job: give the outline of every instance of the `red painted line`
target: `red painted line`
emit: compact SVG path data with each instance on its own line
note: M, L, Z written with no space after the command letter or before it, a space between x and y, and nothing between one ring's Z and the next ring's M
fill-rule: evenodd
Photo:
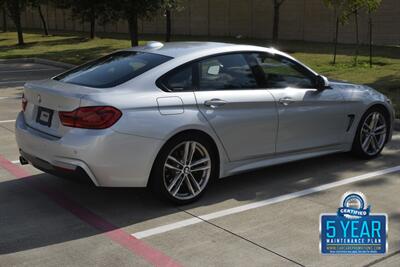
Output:
M132 236L128 233L112 224L106 220L84 207L69 198L61 192L50 188L42 184L34 183L30 178L31 174L19 166L12 163L0 155L0 166L16 178L22 179L37 190L44 194L60 206L91 226L99 230L110 239L144 259L155 266L166 266L177 267L181 265L160 251L152 247L143 241Z

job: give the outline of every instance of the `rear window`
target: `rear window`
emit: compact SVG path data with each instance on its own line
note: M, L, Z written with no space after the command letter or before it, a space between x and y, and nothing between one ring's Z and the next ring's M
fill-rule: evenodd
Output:
M122 52L117 52L80 66L56 77L54 79L62 82L97 88L107 88L116 86L136 77L153 68L173 58L156 54L131 51L120 51Z

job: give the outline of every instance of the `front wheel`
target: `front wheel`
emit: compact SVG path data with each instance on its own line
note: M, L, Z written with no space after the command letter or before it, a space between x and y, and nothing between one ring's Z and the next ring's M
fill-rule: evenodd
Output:
M355 154L363 158L369 159L375 157L380 154L384 147L386 143L388 135L389 129L389 124L385 115L383 111L379 108L372 108L364 114L361 120L354 140L352 149Z
M162 149L157 158L153 167L150 183L153 190L158 193L177 204L186 204L197 200L205 191L211 179L215 178L216 168L216 159L215 152L212 145L208 139L198 136L181 135L169 141Z

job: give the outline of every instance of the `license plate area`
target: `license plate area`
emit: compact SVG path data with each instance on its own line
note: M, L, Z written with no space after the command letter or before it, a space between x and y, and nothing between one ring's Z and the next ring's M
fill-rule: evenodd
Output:
M42 125L49 127L51 127L51 125L53 114L53 110L42 107L38 107L37 117L36 118L36 122Z

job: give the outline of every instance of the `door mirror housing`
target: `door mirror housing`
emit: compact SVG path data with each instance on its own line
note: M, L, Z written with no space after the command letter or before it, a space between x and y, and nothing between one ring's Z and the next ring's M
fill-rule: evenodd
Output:
M319 90L321 90L328 89L330 85L329 82L329 81L325 76L319 75L317 76L316 77L316 81L315 79L316 84L316 88Z

